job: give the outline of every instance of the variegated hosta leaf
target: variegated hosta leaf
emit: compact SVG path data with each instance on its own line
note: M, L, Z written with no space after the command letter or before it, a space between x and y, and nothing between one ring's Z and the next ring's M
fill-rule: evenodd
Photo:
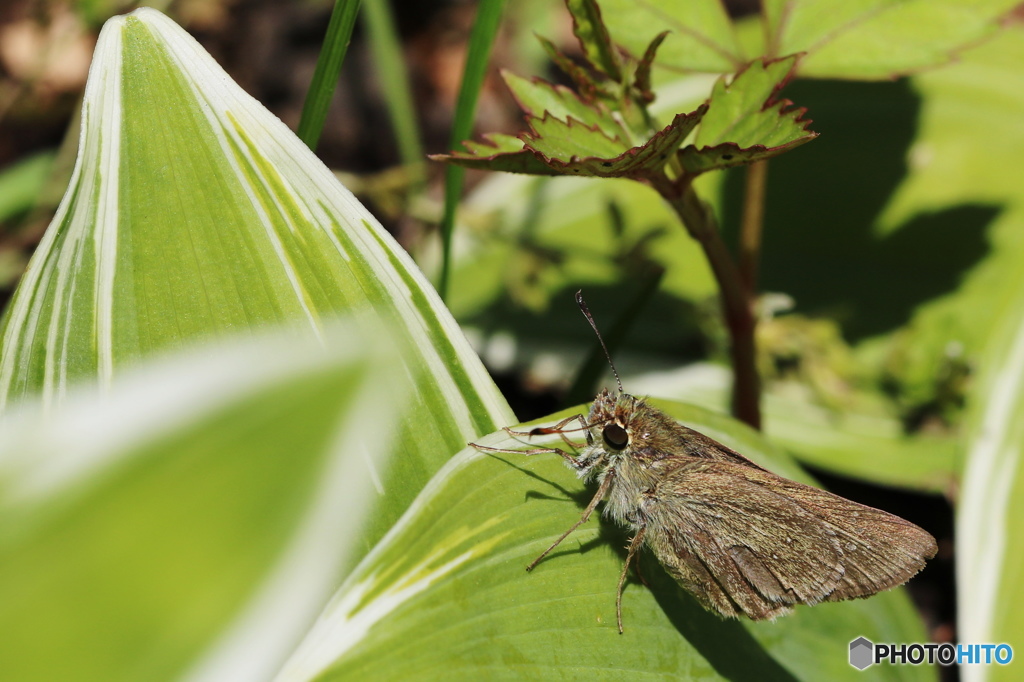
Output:
M592 518L529 574L523 568L576 520L594 491L586 489L555 455L522 456L465 449L451 460L428 486L399 523L351 575L276 679L280 682L317 679L564 679L585 673L586 679L860 679L861 673L847 664L847 643L861 635L877 641L923 641L924 631L905 594L895 591L864 600L798 608L795 613L770 624L722 620L698 606L646 554L640 563L651 590L631 579L624 594L624 635L617 631L615 611L616 584L625 554L626 533L607 522ZM691 407L658 403L678 418L786 475L802 477L797 467L753 432L731 420ZM490 447L521 448L561 444L559 439L534 438L529 444L500 432L480 440ZM935 674L923 667L890 668L892 677L930 680Z
M1008 643L1019 651L1024 622L1019 606L1024 595L1020 577L1024 563L1023 530L1021 520L1024 516L1024 420L1020 419L1024 405L1024 317L1021 313L1024 299L1024 280L1018 275L1002 282L1010 293L1002 298L1001 319L984 356L985 368L977 387L972 393L972 441L968 451L957 515L958 636L963 642ZM964 679L972 682L984 680L1013 680L1019 673L1008 666L975 666L963 666Z
M302 332L240 339L151 361L116 378L105 393L90 383L71 389L61 405L50 410L27 403L6 411L0 424L0 680L251 680L270 679L364 548L365 527L379 491L413 382L378 337L365 338L354 325L325 327L323 345Z
M187 345L199 340L296 320L314 337L322 337L322 320L338 311L367 310L396 321L401 334L412 342L404 362L418 383L386 475L387 502L376 516L378 538L449 455L474 437L512 421L510 410L432 288L406 254L319 160L275 117L239 88L189 35L154 9L141 9L131 15L110 20L100 36L85 96L79 157L69 189L6 314L0 341L0 406L40 392L48 405L59 404L70 379L95 376L106 386L123 367L152 353Z

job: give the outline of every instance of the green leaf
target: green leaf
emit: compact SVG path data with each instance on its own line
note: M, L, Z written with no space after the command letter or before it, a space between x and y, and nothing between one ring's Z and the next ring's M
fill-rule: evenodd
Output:
M659 229L664 235L651 242L652 256L667 266L662 291L689 300L715 295L716 287L698 245L681 230L666 230L677 218L649 187L627 180L609 180L598 183L570 177L543 179L497 173L479 185L464 203L465 217L486 229L465 230L453 281L453 295L448 304L458 319L468 323L488 305L505 297L532 310L559 308L558 301L572 302L571 294L580 284L611 283L614 279L617 242L613 239L608 207L612 203L626 208L624 239L630 244ZM653 108L657 114L671 117L675 111L693 111L703 102L715 78L701 75L661 93ZM551 338L547 326L559 323L563 316L550 317L538 326L537 320L519 315L513 328L518 336ZM558 253L558 265L544 266L540 280L531 275L536 253ZM696 180L704 197L706 188L714 198L713 188L721 174L704 174ZM513 321L506 311L501 310L502 326ZM502 237L507 234L522 235L513 241ZM565 319L578 315L578 311L566 311ZM580 339L581 345L590 345L592 338Z
M840 3L823 0L764 0L763 9L769 56L780 56L800 52L808 52L799 67L801 75L822 78L844 78L870 80L891 79L901 75L944 64L952 59L956 52L984 40L1000 29L999 19L1019 4L1016 0L979 0L972 2L957 0L850 0Z
M335 4L304 105L297 134L312 150L316 148L341 71L342 66L351 38L360 4L360 0L338 0Z
M477 11L470 37L467 54L457 101L450 139L450 149L471 135L477 100L483 84L491 50L495 40L505 5L505 0L483 0L478 3ZM440 225L442 240L442 263L438 287L442 299L448 298L452 251L451 247L457 207L462 193L464 170L453 165L445 169L444 209Z
M697 173L744 164L778 155L813 139L818 134L807 130L810 121L801 119L805 109L787 108L792 104L787 100L775 101L775 96L788 79L796 60L794 56L776 61L758 60L739 73L727 84L724 77L717 82L709 102L708 113L704 116L694 142L680 151L680 158L686 171Z
M298 329L220 341L142 364L118 376L104 393L94 383L79 383L55 409L27 403L0 416L0 635L5 643L0 676L12 680L213 679L269 679L364 549L371 516L406 405L417 397L394 349L380 340L394 334L365 335L368 325L325 323L324 344Z
M362 5L362 19L365 24L373 55L375 79L380 84L399 151L402 164L415 171L417 184L422 181L424 156L410 81L392 9L384 0L366 0Z
M589 101L596 99L599 91L598 87L590 73L583 67L579 65L555 46L552 42L541 36L536 36L549 57L556 66L571 78L578 92Z
M156 10L146 9L108 22L99 41L85 99L80 152L71 185L5 315L0 332L0 406L27 398L58 406L71 380L92 379L107 387L123 369L148 356L190 345L203 338L220 338L281 324L299 324L311 338L323 339L323 322L341 312L368 311L368 317L394 321L410 344L403 362L417 380L416 397L402 422L384 485L389 492L374 516L376 538L383 534L447 457L477 435L513 419L509 408L446 309L411 259L315 156L276 118L234 84L192 38Z
M458 152L447 155L435 155L430 158L469 167L541 175L575 175L606 178L623 177L642 179L662 168L699 122L707 109L702 106L694 112L676 115L673 122L640 146L630 147L619 138L610 138L599 125L589 126L570 116L564 121L549 112L542 118L530 118L532 130L522 135L522 141L503 135L487 135L485 143L464 142L467 152Z
M1018 179L1024 157L1024 137L1020 124L1024 110L1024 29L1015 25L994 39L963 54L955 65L913 78L913 89L922 102L913 114L918 133L907 151L899 150L908 163L907 174L877 220L876 231L891 240L907 239L907 233L920 225L920 237L935 244L928 249L931 256L960 236L952 246L962 252L976 252L969 271L958 273L956 290L917 309L900 342L907 350L900 353L900 377L907 385L930 387L941 370L940 361L952 348L965 363L980 368L1004 308L1003 297L1011 297L1024 253L1024 212ZM989 218L974 228L953 210L965 211L965 204ZM939 217L956 215L955 231L944 232ZM974 239L961 238L970 232Z
M1024 407L1024 306L1024 279L1019 276L1006 283L1011 293L1003 298L1003 315L984 356L985 369L972 393L971 414L972 438L968 451L956 520L957 546L957 575L958 631L961 641L1007 643L1019 649L1024 626L1024 617L1015 606L1024 596L1019 576L1024 568L1024 536L1020 521L1024 516L1024 467L1022 463L1024 424L1019 417ZM1003 666L994 666L988 679L1011 680L1017 675Z
M622 82L622 73L619 57L609 35L606 25L602 19L601 10L596 0L566 0L566 5L572 15L574 32L588 60L593 67L616 82Z
M543 119L547 113L565 123L571 118L588 126L599 128L606 137L624 142L630 139L630 134L605 106L597 102L588 102L564 86L556 85L537 78L529 80L515 75L503 70L502 75L518 104L530 117L531 126L535 123L532 119Z
M940 71L915 77L913 86L923 99L918 121L920 133L909 152L910 171L884 216L884 231L899 236L909 220L919 214L927 215L965 203L988 205L999 209L984 233L985 258L967 274L958 290L917 313L907 342L915 348L940 349L954 339L975 371L969 386L964 470L956 509L958 636L965 642L1007 642L1019 651L1024 625L1022 615L1011 606L1022 600L1019 576L1024 567L1021 497L1024 475L1021 459L1024 439L1019 418L1024 397L1020 383L1024 328L1024 280L1020 266L1024 253L1024 206L1019 183L1024 155L1024 132L1020 125L1024 112L1024 29L1016 24L992 41L965 53L958 63ZM1017 675L1013 666L987 666L988 680L1012 680ZM928 366L916 361L916 371L925 372Z
M0 222L9 220L29 210L35 203L51 171L55 156L54 152L48 151L34 154L0 171Z
M546 164L565 174L574 173L582 176L643 178L658 171L663 167L701 119L707 109L703 106L690 114L678 114L670 125L657 133L643 145L624 150L597 130L575 125L571 118L567 125L552 117L533 122L534 132L526 134L526 146L542 155ZM588 155L578 154L585 149Z
M524 141L527 147L549 158L567 161L575 157L603 159L616 157L630 147L626 140L610 137L597 126L590 126L571 118L564 122L551 114L531 121L531 131L524 134Z
M466 449L449 462L392 532L352 574L282 672L281 679L537 678L555 679L586 671L587 679L740 679L861 679L846 660L846 643L860 635L880 641L918 641L925 636L908 600L899 590L868 599L800 609L775 623L727 622L705 611L646 556L642 569L652 588L631 580L624 593L624 635L617 632L615 613L616 583L623 559L624 532L595 516L529 574L522 568L575 521L591 495L555 455L524 457ZM659 403L687 422L773 468L799 475L785 457L750 430L697 408ZM502 432L482 439L481 444L504 449L562 443L559 439L531 438L529 445ZM915 666L892 674L922 679L933 678L933 672Z
M625 46L633 55L642 55L657 35L666 30L671 32L658 52L660 65L680 70L719 73L731 73L740 69L747 60L740 47L732 24L722 2L718 0L690 0L686 3L675 0L647 0L641 4L631 0L601 0L601 9L607 25L613 27L613 40Z
M658 50L670 32L664 31L654 37L643 54L637 66L634 78L634 85L644 103L654 102L655 96L652 86L651 70Z
M758 44L745 51L720 0L694 0L683 4L675 0L648 0L639 4L630 0L602 0L601 7L606 23L614 28L613 39L639 56L654 36L664 29L672 32L659 53L659 66L673 70L730 73L739 70L751 56L762 54L771 59L802 52L808 53L799 66L800 75L818 78L882 80L946 64L960 51L990 37L1000 29L1000 19L1018 4L1015 0L979 0L969 3L958 0L853 0L837 3L826 0L764 0Z
M484 141L478 142L467 140L462 143L466 151L455 151L449 154L429 155L432 160L451 163L470 168L539 175L558 175L557 171L546 164L530 150L525 148L522 139L513 136L498 133L484 134Z

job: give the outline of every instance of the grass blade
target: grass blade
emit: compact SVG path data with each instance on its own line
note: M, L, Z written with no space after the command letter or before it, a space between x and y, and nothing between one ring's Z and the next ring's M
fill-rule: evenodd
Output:
M375 67L382 89L400 154L402 164L410 168L416 168L414 182L421 182L423 175L424 154L420 140L418 124L407 71L393 16L387 0L366 0L363 4L362 18L367 30Z
M315 150L325 122L330 102L332 98L349 44L360 4L359 0L337 0L332 15L303 109L297 133L298 137L311 149Z
M453 150L464 140L471 136L473 119L478 98L485 74L489 56L502 16L505 0L481 0L470 38L463 78L457 102L450 143ZM442 238L442 267L438 290L443 301L447 299L451 265L451 243L456 209L460 198L465 171L460 167L448 165L445 175L445 200L444 211L440 227Z

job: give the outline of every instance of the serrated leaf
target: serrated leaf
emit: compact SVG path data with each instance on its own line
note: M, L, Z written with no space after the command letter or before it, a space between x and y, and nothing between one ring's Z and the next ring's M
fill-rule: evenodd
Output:
M607 25L612 27L613 39L624 46L634 55L642 55L656 35L666 30L671 31L659 51L659 65L680 70L719 73L731 73L737 71L746 62L728 14L720 0L689 0L683 3L676 0L650 0L640 3L629 0L601 0L601 9Z
M576 143L580 137L569 138L570 134L578 133L571 124L563 125L557 118L534 123L536 137L528 137L527 146L546 156L546 163L564 174L598 177L627 177L639 179L659 171L699 122L707 109L703 106L691 113L677 115L671 124L657 133L644 145L627 149L616 155L610 155L615 151L609 144L603 157L599 148L607 138L591 134L587 139L594 141L592 156L578 156L573 153L581 148Z
M374 517L378 538L452 452L480 432L490 431L512 413L429 283L401 247L286 126L240 89L190 36L156 10L144 9L108 22L99 40L84 102L80 151L71 185L3 319L0 344L0 405L27 398L58 406L70 380L89 378L107 386L122 369L148 356L199 341L296 321L314 338L322 337L322 320L343 311L369 311L369 316L397 320L411 347L404 360L418 381L417 396L404 419L385 485L390 493Z
M655 95L652 88L651 75L651 70L658 50L661 45L670 32L664 31L654 37L643 54L636 68L634 80L634 86L639 93L644 102L649 103L654 101Z
M502 134L484 134L484 142L464 141L465 152L456 151L449 154L438 154L429 156L432 160L451 163L471 168L537 175L558 175L559 172L547 165L532 151L525 148L522 140L514 136Z
M599 103L585 102L575 93L563 86L555 85L540 79L525 79L508 72L502 72L504 79L520 107L533 119L543 119L547 114L567 123L570 118L589 126L599 128L609 139L630 140L629 134L607 108Z
M734 166L774 156L812 140L817 134L806 130L811 121L801 119L804 109L787 108L791 103L786 100L775 101L774 97L788 78L796 61L796 55L775 61L758 60L739 73L727 84L724 76L716 83L705 115L697 132L694 143L679 151L685 170L695 174L718 168Z
M393 532L352 574L277 679L304 680L515 677L556 679L585 670L588 679L743 679L861 679L845 658L847 643L861 634L882 641L916 641L925 634L906 597L899 590L863 600L804 608L774 623L726 622L700 608L647 556L642 569L652 589L631 580L624 593L624 634L618 634L615 619L615 593L626 534L608 522L592 519L529 574L522 568L576 520L593 491L585 489L556 456L483 453L468 448L459 454L435 478ZM800 476L784 456L746 428L693 407L658 402L658 406L762 463ZM534 438L529 445L500 433L481 440L491 447L529 447L544 444L545 438ZM915 667L899 673L923 680L934 676L927 669Z
M547 54L554 64L571 78L580 94L589 100L595 99L598 92L598 87L590 73L584 68L580 66L560 50L549 40L541 36L537 36Z
M593 177L630 177L639 179L660 169L700 121L706 110L705 105L690 113L676 115L671 124L655 134L644 144L632 148L629 143L630 135L602 105L586 103L568 89L538 80L532 81L505 73L506 83L529 116L531 130L521 135L521 141L506 135L488 135L485 142L465 142L466 152L431 156L434 160L450 162L469 167L541 175L574 174Z
M11 680L226 679L266 680L281 664L353 562L361 557L372 510L406 403L416 400L411 379L385 339L392 333L363 336L364 325L325 323L325 346L300 329L223 340L157 360L148 360L116 377L105 393L89 382L71 388L62 404L48 411L30 402L7 411L0 419L0 634L4 641L0 677Z
M770 55L778 56L799 52L808 52L799 67L800 75L823 78L888 79L946 63L961 49L979 42L999 30L999 19L1019 4L1016 0L979 0L971 3L958 0L853 0L837 3L826 0L765 0L763 4L764 21Z
M526 146L550 159L568 161L574 157L603 159L617 156L629 148L629 143L622 139L610 137L597 126L589 126L571 118L566 122L548 114L540 119L530 120L531 131L523 134L524 142Z
M595 0L566 0L566 5L572 15L573 23L573 31L589 61L596 69L605 74L613 81L622 82L622 77L620 60L602 17L601 9Z
M558 300L571 301L571 292L564 291L575 284L609 282L613 279L614 242L610 238L609 203L626 207L627 239L631 241L674 222L673 214L649 187L630 181L610 180L598 183L570 178L533 178L508 174L494 174L481 183L464 204L466 215L489 216L490 229L485 232L462 231L463 240L454 275L453 294L449 304L456 317L467 322L488 302L504 296L507 291L517 303L530 294L540 303L534 309L559 308ZM661 291L686 299L713 296L716 289L698 245L681 230L665 230L663 236L652 243L652 252L667 268ZM693 111L703 102L714 83L714 77L702 76L691 82L661 93L654 106L658 114L670 117L674 111ZM494 238L498 233L524 233L531 243L559 254L559 266L545 268L543 280L526 280L519 265L527 256L519 251L521 243ZM515 327L516 336L534 334L542 328L525 319ZM705 174L696 181L709 189L719 178L714 174ZM565 319L578 314L567 309Z

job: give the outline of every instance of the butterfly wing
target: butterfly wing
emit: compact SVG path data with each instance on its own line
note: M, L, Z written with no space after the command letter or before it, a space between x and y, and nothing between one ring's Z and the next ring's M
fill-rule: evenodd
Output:
M669 572L707 607L729 617L743 614L757 621L782 615L791 605L866 596L902 583L914 575L935 552L934 540L923 530L898 517L783 478L766 471L733 462L686 457L679 466L666 474L654 489L646 492L640 506L648 544Z
M937 548L934 538L918 526L890 513L860 504L816 488L781 478L784 493L818 518L836 535L843 555L844 575L836 589L825 598L828 602L867 596L902 584L924 567L926 560L935 556Z

